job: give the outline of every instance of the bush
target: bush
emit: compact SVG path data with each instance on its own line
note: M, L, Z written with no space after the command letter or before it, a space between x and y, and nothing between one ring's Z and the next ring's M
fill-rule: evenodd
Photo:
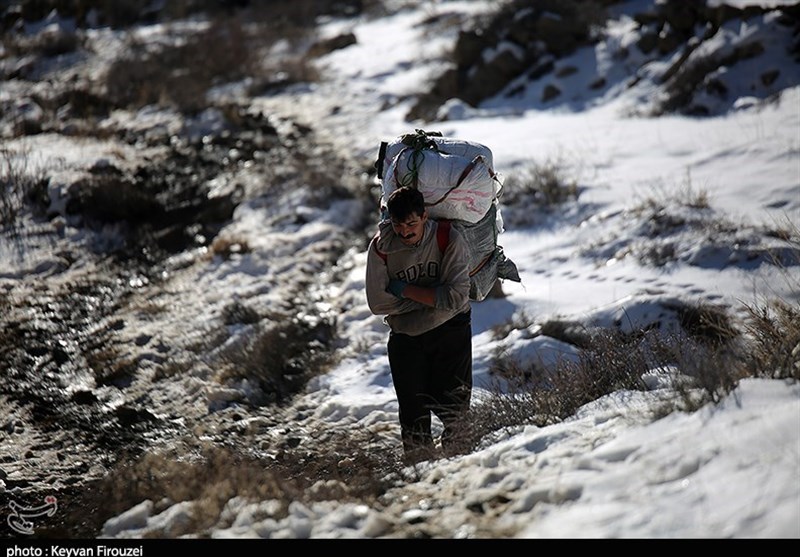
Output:
M324 372L332 362L333 356L328 349L335 335L335 324L323 318L314 323L297 317L277 316L271 319L262 321L253 326L252 333L242 340L224 348L221 354L223 372L219 378L222 383L246 379L260 388L264 399L256 402L264 404L283 401L300 390L311 377ZM224 319L231 319L231 312L227 311ZM254 317L251 311L250 320Z
M533 204L546 209L569 201L577 200L580 192L576 181L568 176L565 163L559 160L549 160L543 163L539 163L531 161L505 180L503 191L503 204L508 206Z
M750 337L747 364L753 374L773 378L800 380L800 307L781 300L774 300L763 306L746 305L747 317L744 327L746 334Z
M0 148L0 229L9 231L12 235L16 235L18 220L24 207L29 203L34 204L42 199L46 190L47 180L44 168L36 168L32 165L29 151L25 150L17 152L7 148Z

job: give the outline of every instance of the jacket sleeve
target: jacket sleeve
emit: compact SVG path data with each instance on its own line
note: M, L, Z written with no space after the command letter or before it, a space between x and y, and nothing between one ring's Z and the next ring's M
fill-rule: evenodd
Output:
M458 231L451 229L449 243L442 258L441 283L436 289L435 307L441 309L456 309L463 306L469 299L470 284L469 271L469 258L468 247L465 240Z
M370 311L376 315L395 315L410 312L420 308L420 304L411 300L401 299L386 291L389 281L389 277L385 261L376 252L373 239L369 246L367 260L365 286L367 301Z

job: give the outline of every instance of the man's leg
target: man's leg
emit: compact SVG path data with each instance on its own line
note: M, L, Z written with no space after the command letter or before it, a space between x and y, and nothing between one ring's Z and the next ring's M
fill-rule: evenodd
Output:
M437 337L436 342L431 343L431 357L434 362L431 389L431 393L435 400L435 405L432 409L441 420L444 427L442 438L442 445L445 450L453 449L453 444L457 442L458 430L465 427L463 419L470 406L472 390L472 334L470 313L458 315L434 331Z
M421 460L429 457L433 447L431 432L430 400L427 395L429 368L419 342L417 338L402 334L390 333L388 344L388 354L391 372L399 407L399 418L405 455L411 460Z

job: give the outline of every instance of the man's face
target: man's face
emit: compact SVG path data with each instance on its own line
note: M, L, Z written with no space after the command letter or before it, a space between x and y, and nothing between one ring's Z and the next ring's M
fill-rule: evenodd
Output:
M427 211L425 211L421 217L414 212L403 221L393 218L392 217L391 221L394 232L398 235L403 243L410 246L416 244L423 238L424 226L427 219Z

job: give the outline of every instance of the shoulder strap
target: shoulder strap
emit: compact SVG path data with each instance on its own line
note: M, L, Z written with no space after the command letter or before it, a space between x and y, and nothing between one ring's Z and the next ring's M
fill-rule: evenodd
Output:
M437 226L437 241L440 252L444 254L449 244L451 224L450 220L443 219L439 219Z
M381 232L377 231L374 237L373 246L376 253L385 263L387 260L387 254L378 249L377 243L377 239L380 233Z

